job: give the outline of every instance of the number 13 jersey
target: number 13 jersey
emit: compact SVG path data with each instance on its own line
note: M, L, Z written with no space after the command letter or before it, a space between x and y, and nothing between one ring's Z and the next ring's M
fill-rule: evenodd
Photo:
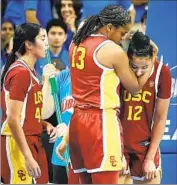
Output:
M115 69L110 69L100 64L96 57L96 54L99 49L112 41L108 40L105 36L101 35L91 35L81 43L80 43L78 47L72 43L70 49L71 74L72 88L72 95L75 100L75 107L94 107L100 109L110 109L119 108L120 106L119 92L120 88L120 81L114 70Z

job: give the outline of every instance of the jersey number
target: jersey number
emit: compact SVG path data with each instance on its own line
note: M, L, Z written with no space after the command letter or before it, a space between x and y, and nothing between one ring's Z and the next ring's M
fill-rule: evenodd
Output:
M140 114L142 112L143 108L142 106L138 106L134 107L133 106L129 106L128 111L128 116L127 120L132 120L136 121L141 119Z
M40 122L41 118L41 111L39 107L37 107L35 113L35 118L39 120L37 121Z
M85 60L86 53L86 49L83 47L79 47L75 46L73 51L72 58L72 67L75 67L80 70L84 69L85 63L84 58ZM78 54L78 59L76 62L75 58L77 52L78 53L77 56Z

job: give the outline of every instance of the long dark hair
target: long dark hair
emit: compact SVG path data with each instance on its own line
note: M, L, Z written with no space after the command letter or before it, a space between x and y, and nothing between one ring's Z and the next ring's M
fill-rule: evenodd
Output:
M82 11L83 5L82 0L72 0L73 4L73 8L75 12L76 16L76 20L75 25L77 29L78 26L82 15ZM57 14L59 19L63 20L63 18L61 14L61 9L62 5L61 4L61 0L57 0L55 5Z
M83 41L89 36L97 31L102 27L110 23L115 27L122 27L129 23L131 23L131 18L129 14L123 7L116 5L108 5L101 11L100 12L98 15L92 16L86 19L84 24L83 25L77 32L74 36L73 38L73 42L77 45L79 45L79 43Z
M29 41L34 44L36 36L39 34L41 28L42 27L36 24L28 23L24 23L16 28L15 33L13 40L13 48L10 54L9 55L8 59L4 66L1 78L1 87L2 87L4 79L5 76L8 70L12 63L14 63L16 59L16 53L17 51L20 55L24 55L26 51L25 45L25 41Z
M131 39L128 49L127 54L130 59L132 59L133 55L137 56L138 57L144 57L148 56L152 57L153 55L153 47L150 43L150 38L146 35L145 35L141 32L137 31L137 33L136 31L132 37L132 41Z

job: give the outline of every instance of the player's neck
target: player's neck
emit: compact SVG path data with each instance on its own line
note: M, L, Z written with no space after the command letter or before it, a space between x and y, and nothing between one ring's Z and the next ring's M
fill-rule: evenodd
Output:
M24 55L18 58L24 61L29 67L32 71L34 68L34 66L36 62L36 58L35 58L32 56L31 56L24 54L26 55Z
M105 36L106 38L107 36L106 31L104 27L100 28L96 33L96 34L100 34Z
M50 45L50 50L54 56L60 55L59 54L61 51L62 47L51 47Z

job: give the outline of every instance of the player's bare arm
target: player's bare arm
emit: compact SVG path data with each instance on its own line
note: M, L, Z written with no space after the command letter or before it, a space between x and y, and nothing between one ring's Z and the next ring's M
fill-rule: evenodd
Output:
M31 152L26 140L26 138L22 127L20 123L21 119L21 111L22 113L23 102L9 99L8 105L7 120L9 127L11 131L12 135L16 142L25 159L26 167L30 176L37 178L41 176L41 171L39 166L37 163L34 159Z
M69 142L69 126L67 130L67 131L63 137L61 142L56 149L56 152L59 158L64 161L64 158L62 156L65 151L67 146Z
M122 84L131 94L135 94L140 90L141 90L144 85L149 77L150 73L150 71L149 71L143 75L141 77L137 78L129 65L129 61L127 55L123 49L119 46L114 43L109 43L104 47L100 49L97 53L97 57L99 62L103 65L109 68L114 68L116 72L119 77ZM108 62L109 60L109 64Z
M143 170L147 179L152 179L156 177L156 171L155 164L153 167L154 162L154 158L158 148L164 132L167 116L169 104L170 102L170 98L166 99L157 98L156 102L156 106L154 120L154 124L152 130L150 147L149 147L143 166Z
M43 102L42 115L42 119L47 119L54 113L55 109L53 97L51 93L51 88L49 80L50 76L54 75L55 77L56 73L56 69L53 64L48 64L44 67L43 72L44 78L44 82L42 90L43 96Z

